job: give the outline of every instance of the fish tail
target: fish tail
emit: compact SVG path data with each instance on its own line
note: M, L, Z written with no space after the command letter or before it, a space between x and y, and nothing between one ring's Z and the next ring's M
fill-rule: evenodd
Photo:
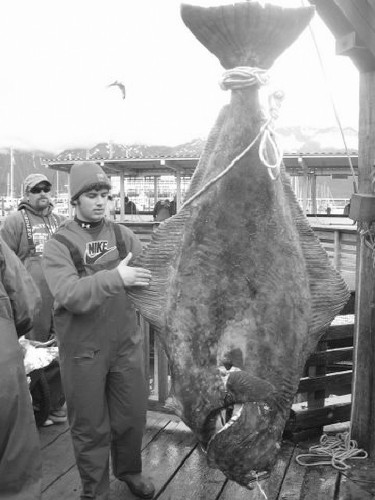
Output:
M270 68L277 57L296 40L309 23L314 13L314 7L285 8L269 4L263 6L255 1L246 1L228 5L205 7L185 4L181 4L181 16L184 23L201 43L211 52L216 55L225 69L230 69L242 66L248 66L266 69Z

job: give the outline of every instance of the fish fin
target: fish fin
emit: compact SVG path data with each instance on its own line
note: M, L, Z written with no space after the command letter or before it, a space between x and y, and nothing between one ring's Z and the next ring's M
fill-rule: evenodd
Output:
M270 68L277 57L290 45L294 42L310 22L314 12L314 7L286 8L268 4L263 7L259 2L247 1L222 6L204 7L185 4L181 4L181 16L184 23L204 46L217 57L224 68L229 69L239 66L254 66L265 69Z
M300 242L306 265L310 287L312 309L309 323L310 343L310 347L315 345L321 335L329 325L333 319L341 310L349 299L350 295L347 285L339 273L333 267L325 250L309 224L298 203L290 184L290 180L283 169L282 174L283 187L291 209L293 219L299 234Z
M250 374L248 372L241 370L237 370L229 373L226 385L227 391L233 396L236 403L247 402L255 401L253 402L264 401L277 391L274 385L265 380Z
M165 402L163 407L167 410L172 412L179 417L182 418L183 414L183 408L180 402L175 397L175 396L169 396Z
M168 295L168 287L170 276L173 271L172 264L179 252L186 220L190 215L190 210L184 209L174 216L162 222L152 235L152 240L139 257L134 260L133 265L149 269L152 273L152 278L150 284L147 288L135 287L128 290L128 295L135 306L146 320L153 325L161 332L164 330L165 323L166 298Z

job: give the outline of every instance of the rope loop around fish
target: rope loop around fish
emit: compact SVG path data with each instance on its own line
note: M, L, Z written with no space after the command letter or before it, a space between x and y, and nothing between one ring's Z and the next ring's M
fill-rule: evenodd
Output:
M269 117L253 140L240 154L236 156L224 170L214 178L207 182L203 187L181 205L181 209L186 207L206 191L211 186L224 176L252 149L259 139L259 157L261 162L267 169L272 180L276 180L279 176L283 153L276 140L273 128L273 122L278 118L279 112L284 95L282 91L276 91L271 94L268 99L269 107L268 113ZM247 67L238 67L225 71L220 82L221 88L225 90L237 90L254 85L266 85L269 81L269 76L267 71L261 68Z
M200 196L206 191L214 184L228 173L238 162L256 143L263 133L270 120L268 120L263 126L253 140L239 155L235 157L225 169L215 177L209 181L199 190L195 194L185 201L181 207L181 210L187 206Z
M269 81L269 75L267 71L263 69L254 67L240 67L242 66L230 69L224 72L220 80L219 79L219 84L222 90L236 90L255 85L266 85Z
M351 440L349 432L340 433L335 436L330 436L323 434L320 439L320 444L309 447L309 453L301 454L296 457L296 462L300 465L307 466L330 465L336 469L341 471L349 469L351 467L345 461L349 459L365 459L369 456L366 451L358 448L357 442L355 440Z
M206 183L203 187L181 205L181 209L186 207L205 192L210 187L228 173L252 148L260 137L259 152L259 156L262 163L268 170L268 172L272 180L276 180L278 178L280 171L280 167L282 159L282 153L278 146L274 136L273 130L269 127L272 121L270 117L260 129L258 133L251 143L238 155L237 155L223 171L215 177ZM268 149L267 144L270 145L275 158L274 163L270 163L268 159Z
M258 133L251 143L238 155L237 155L223 171L215 177L209 181L199 190L192 196L182 204L181 209L189 205L206 191L215 183L227 174L239 161L242 158L248 153L260 138L259 151L259 156L262 163L268 170L268 172L272 180L276 180L278 178L280 171L280 167L283 155L275 139L273 130L270 126L272 122L272 118L269 118L266 122L260 129ZM269 157L269 151L268 144L274 157L274 162L270 164Z

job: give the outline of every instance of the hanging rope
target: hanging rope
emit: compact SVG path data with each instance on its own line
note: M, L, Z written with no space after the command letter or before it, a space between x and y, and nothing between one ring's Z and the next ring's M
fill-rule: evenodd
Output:
M265 500L268 500L268 498L258 479L258 476L256 479L256 484L259 490L261 495L262 495Z
M274 120L278 117L279 111L284 94L279 91L275 91L269 98L269 117L253 140L240 154L236 156L224 170L208 182L182 205L181 209L189 205L211 187L215 183L231 171L235 165L252 149L259 139L259 157L261 162L267 169L272 181L278 178L283 155L281 150L276 141L273 126ZM222 90L236 90L255 85L264 85L268 83L269 79L267 71L259 68L239 67L225 71L219 83Z
M309 26L309 30L316 50L319 62L326 85L328 94L330 99L335 118L338 125L343 142L345 150L346 155L349 163L353 180L353 188L354 194L358 192L357 182L355 176L354 168L348 148L340 118L337 110L332 92L329 84L324 65L319 48L317 43L316 38L310 23ZM304 5L304 0L301 0L301 4Z
M284 93L280 91L274 91L269 97L269 102L270 126L266 127L260 141L259 150L259 156L262 163L268 170L271 179L276 180L280 173L280 167L283 157L283 153L276 140L273 128L273 123L277 120L283 99L284 99ZM275 160L271 164L269 152L274 159Z
M299 465L306 466L329 465L340 471L349 469L351 467L345 462L349 459L365 459L369 456L366 451L357 447L357 443L355 440L351 440L349 432L340 433L335 436L329 436L325 434L321 436L319 445L314 445L309 448L309 453L301 454L296 457L296 461Z
M374 230L372 227L372 225L366 222L359 222L358 225L359 233L364 242L364 243L372 252L373 268L375 268L375 239Z

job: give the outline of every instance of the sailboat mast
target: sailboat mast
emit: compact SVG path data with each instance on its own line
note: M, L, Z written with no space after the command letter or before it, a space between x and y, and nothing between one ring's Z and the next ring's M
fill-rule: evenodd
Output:
M13 150L11 146L10 151L10 196L13 201L14 195L14 163Z

